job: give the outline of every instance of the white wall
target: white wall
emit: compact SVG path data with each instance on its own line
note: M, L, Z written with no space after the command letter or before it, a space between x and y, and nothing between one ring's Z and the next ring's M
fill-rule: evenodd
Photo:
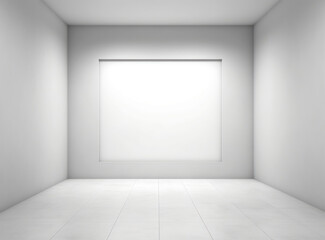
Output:
M254 147L255 175L257 179L273 186L321 208L325 209L325 69L324 65L325 49L325 1L319 0L287 0L280 3L264 18L255 26L255 143Z
M253 52L253 28L248 26L234 27L109 27L101 26L97 27L77 26L69 28L69 178L157 178L180 178L184 177L203 178L253 178ZM222 59L223 93L222 130L223 134L222 151L223 163L183 163L159 162L105 163L99 161L99 59L115 59L139 59Z
M43 190L48 187L66 178L67 174L67 26L60 20L42 3L37 0L0 0L0 7L0 136L0 211Z

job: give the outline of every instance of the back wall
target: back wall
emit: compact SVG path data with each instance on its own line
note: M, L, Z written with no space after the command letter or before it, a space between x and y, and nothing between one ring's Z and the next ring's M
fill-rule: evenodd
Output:
M157 27L143 26L139 27L115 26L71 26L69 30L69 152L69 178L76 178L233 178L253 178L253 28L249 26L233 26L163 27ZM99 59L222 59L222 162L153 162L149 161L115 162L99 162Z

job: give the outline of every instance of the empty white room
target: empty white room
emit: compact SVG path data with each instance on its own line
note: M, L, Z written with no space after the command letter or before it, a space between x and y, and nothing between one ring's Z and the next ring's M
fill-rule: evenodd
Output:
M325 240L325 0L0 0L0 240Z

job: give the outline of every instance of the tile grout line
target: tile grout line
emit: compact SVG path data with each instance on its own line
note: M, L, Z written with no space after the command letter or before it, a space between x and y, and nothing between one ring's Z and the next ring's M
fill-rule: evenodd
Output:
M244 213L241 209L231 202L232 207L233 206L237 209L238 209L241 214L249 220L252 224L256 226L256 228L263 232L267 238L270 238L268 239L273 240L273 238L272 238L262 229L253 221ZM210 182L210 180L207 182L212 186L215 191L217 190L215 186Z
M134 189L135 186L137 182L137 181L136 179L131 189L130 190L128 195L121 209L120 210L118 215L111 228L110 233L109 231L107 238L106 236L106 240L108 240L110 236L113 231L115 226L119 219L121 214L124 209L129 198Z
M214 240L214 239L206 224L201 215L195 204L193 199L192 199L191 195L188 190L184 183L184 181L182 181L183 186L187 193L193 205L201 220L210 236L212 240Z
M69 223L70 223L73 218L80 212L83 207L84 207L93 200L94 200L95 197L90 197L89 199L76 210L66 222L55 232L51 238L48 239L50 240L54 239L59 232L61 232L62 229Z
M267 236L265 237L267 237L271 240L273 240L273 238L271 237L262 229L253 221L239 208L233 204L231 205L233 205L240 211L243 216L244 216L252 223L261 231Z
M158 240L160 240L160 179L158 179Z

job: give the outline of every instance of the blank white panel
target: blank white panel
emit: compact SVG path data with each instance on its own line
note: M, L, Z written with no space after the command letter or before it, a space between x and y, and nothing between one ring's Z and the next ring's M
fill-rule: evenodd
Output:
M206 61L202 60L196 61L131 61L100 61L100 161L221 161L221 61Z

